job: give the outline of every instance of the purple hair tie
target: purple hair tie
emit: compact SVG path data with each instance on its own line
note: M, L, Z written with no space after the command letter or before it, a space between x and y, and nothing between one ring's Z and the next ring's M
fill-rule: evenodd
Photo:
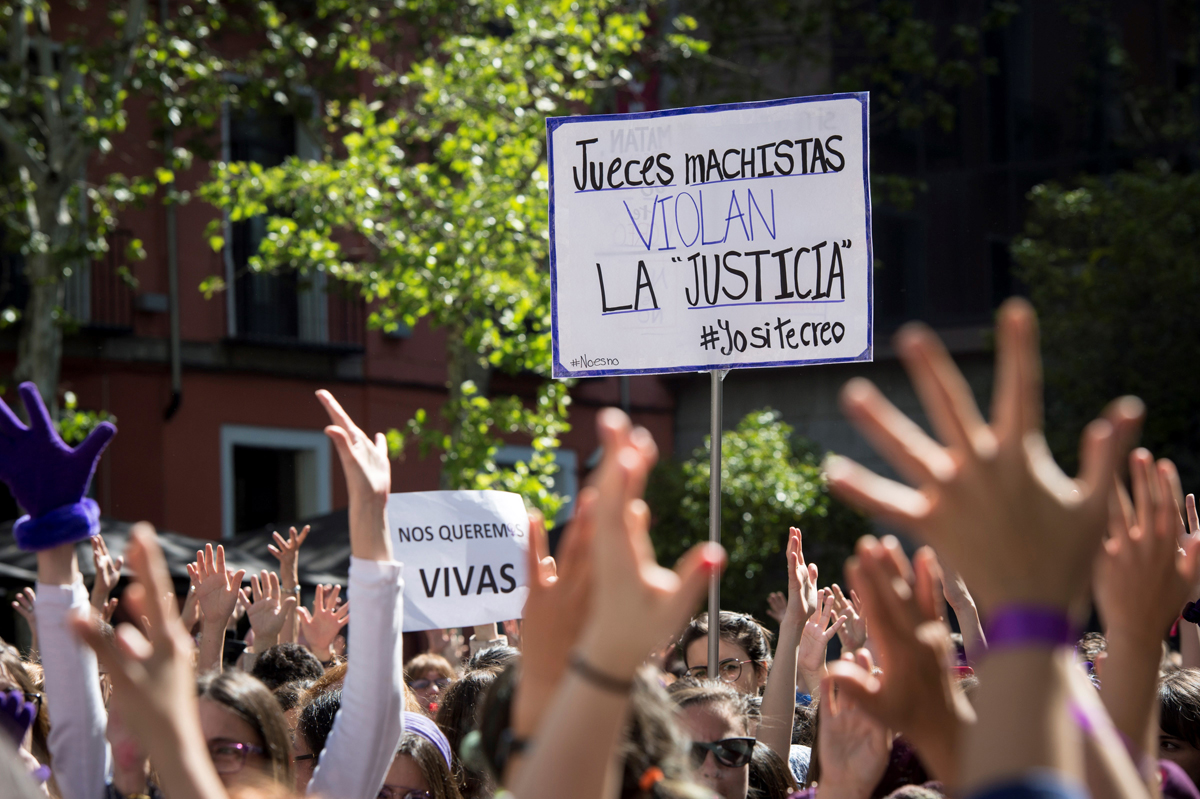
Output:
M25 514L14 523L12 532L18 547L26 551L43 551L64 544L77 542L95 536L100 530L100 508L93 499L84 498L80 502L60 507L35 518Z
M1056 647L1074 645L1078 637L1074 626L1064 610L1056 607L1033 605L1011 605L1002 607L990 615L985 626L985 633L989 650L1030 646Z
M402 713L404 731L425 738L441 753L449 768L453 769L450 743L435 722L420 714L407 711Z

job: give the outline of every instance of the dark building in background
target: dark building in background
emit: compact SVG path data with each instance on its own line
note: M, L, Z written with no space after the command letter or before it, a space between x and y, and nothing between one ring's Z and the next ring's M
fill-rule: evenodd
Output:
M732 371L725 381L724 425L729 428L750 411L768 406L779 409L800 435L886 471L886 467L844 420L837 406L837 391L852 375L872 378L901 409L922 420L923 414L890 345L892 333L907 320L923 320L941 333L985 407L990 393L992 361L990 331L995 309L1006 298L1023 290L1013 271L1009 245L1022 233L1029 189L1048 180L1066 181L1083 172L1104 173L1159 154L1132 144L1122 105L1121 81L1134 72L1172 92L1193 80L1169 2L1112 2L1090 15L1071 16L1079 5L1053 0L1025 1L1007 23L983 32L981 47L996 68L950 94L955 122L949 131L932 120L912 130L889 125L871 131L876 353L875 363ZM765 23L748 27L741 43L738 31L723 31L724 50L715 54L757 70L762 82L752 99L831 91L833 87L872 90L871 85L837 86L838 77L854 67L858 52L827 33L812 64L764 68L750 64ZM702 445L709 428L709 379L704 374L669 379L677 395L676 448L682 454ZM983 9L984 3L916 2L916 15L938 31L934 50L945 51L955 23ZM908 178L920 187L907 208L888 201L881 175ZM681 106L710 102L718 81L697 88L685 79L671 85ZM1112 41L1118 41L1133 63L1115 63ZM915 96L925 89L915 79L909 88Z

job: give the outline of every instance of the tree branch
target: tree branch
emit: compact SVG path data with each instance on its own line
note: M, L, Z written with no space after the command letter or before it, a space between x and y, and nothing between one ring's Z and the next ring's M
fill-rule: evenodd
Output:
M35 180L41 181L48 177L49 171L44 163L33 155L28 148L19 131L4 115L0 113L0 140L4 145L8 154L16 159L20 165L26 167L36 174Z

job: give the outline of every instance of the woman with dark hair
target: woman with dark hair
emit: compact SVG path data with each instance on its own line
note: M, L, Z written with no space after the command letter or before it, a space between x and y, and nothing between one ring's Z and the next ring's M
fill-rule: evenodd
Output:
M341 705L341 689L333 689L320 693L310 694L307 702L299 712L295 733L292 737L292 761L294 766L296 790L302 793L311 779L318 762Z
M379 795L379 799L462 799L452 772L450 743L436 724L422 715L405 711L404 716L404 733Z
M723 799L746 799L749 788L749 769L755 744L752 728L752 706L749 697L727 682L706 681L698 684L675 684L669 693L676 706L682 727L692 741L692 760L699 782L710 788Z
M771 665L770 642L771 633L757 620L748 614L721 611L719 615L719 656L718 679L733 685L744 694L757 695L766 684ZM707 679L709 621L707 612L693 618L678 641L678 651L682 654L687 675L698 680Z
M1158 690L1160 735L1158 758L1169 760L1181 767L1196 784L1200 785L1200 669L1182 669L1166 674L1160 681Z
M481 799L492 794L494 787L489 775L462 762L460 755L462 741L468 734L476 729L477 710L485 694L496 678L496 673L491 671L473 671L465 674L462 678L451 684L442 697L436 716L436 722L449 741L453 768L459 790L464 799Z
M213 763L224 784L228 787L243 785L257 777L264 776L289 787L293 785L293 778L288 727L282 711L270 690L261 682L243 672L233 670L205 675L199 681L199 707L201 724Z
M769 747L756 741L749 768L749 786L748 799L785 799L797 790L797 784L786 762Z

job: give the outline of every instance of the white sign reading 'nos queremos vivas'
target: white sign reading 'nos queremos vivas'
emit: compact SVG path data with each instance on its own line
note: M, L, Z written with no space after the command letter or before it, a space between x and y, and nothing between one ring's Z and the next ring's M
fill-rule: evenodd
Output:
M396 559L404 564L404 631L410 631L465 626L520 618L527 594L526 561L529 539L528 515L520 495L507 492L466 490L399 493L389 495L387 514Z
M630 114L552 118L548 120L553 320L553 374L559 377L671 372L870 360L873 354L872 259L868 151L868 96L858 93Z

